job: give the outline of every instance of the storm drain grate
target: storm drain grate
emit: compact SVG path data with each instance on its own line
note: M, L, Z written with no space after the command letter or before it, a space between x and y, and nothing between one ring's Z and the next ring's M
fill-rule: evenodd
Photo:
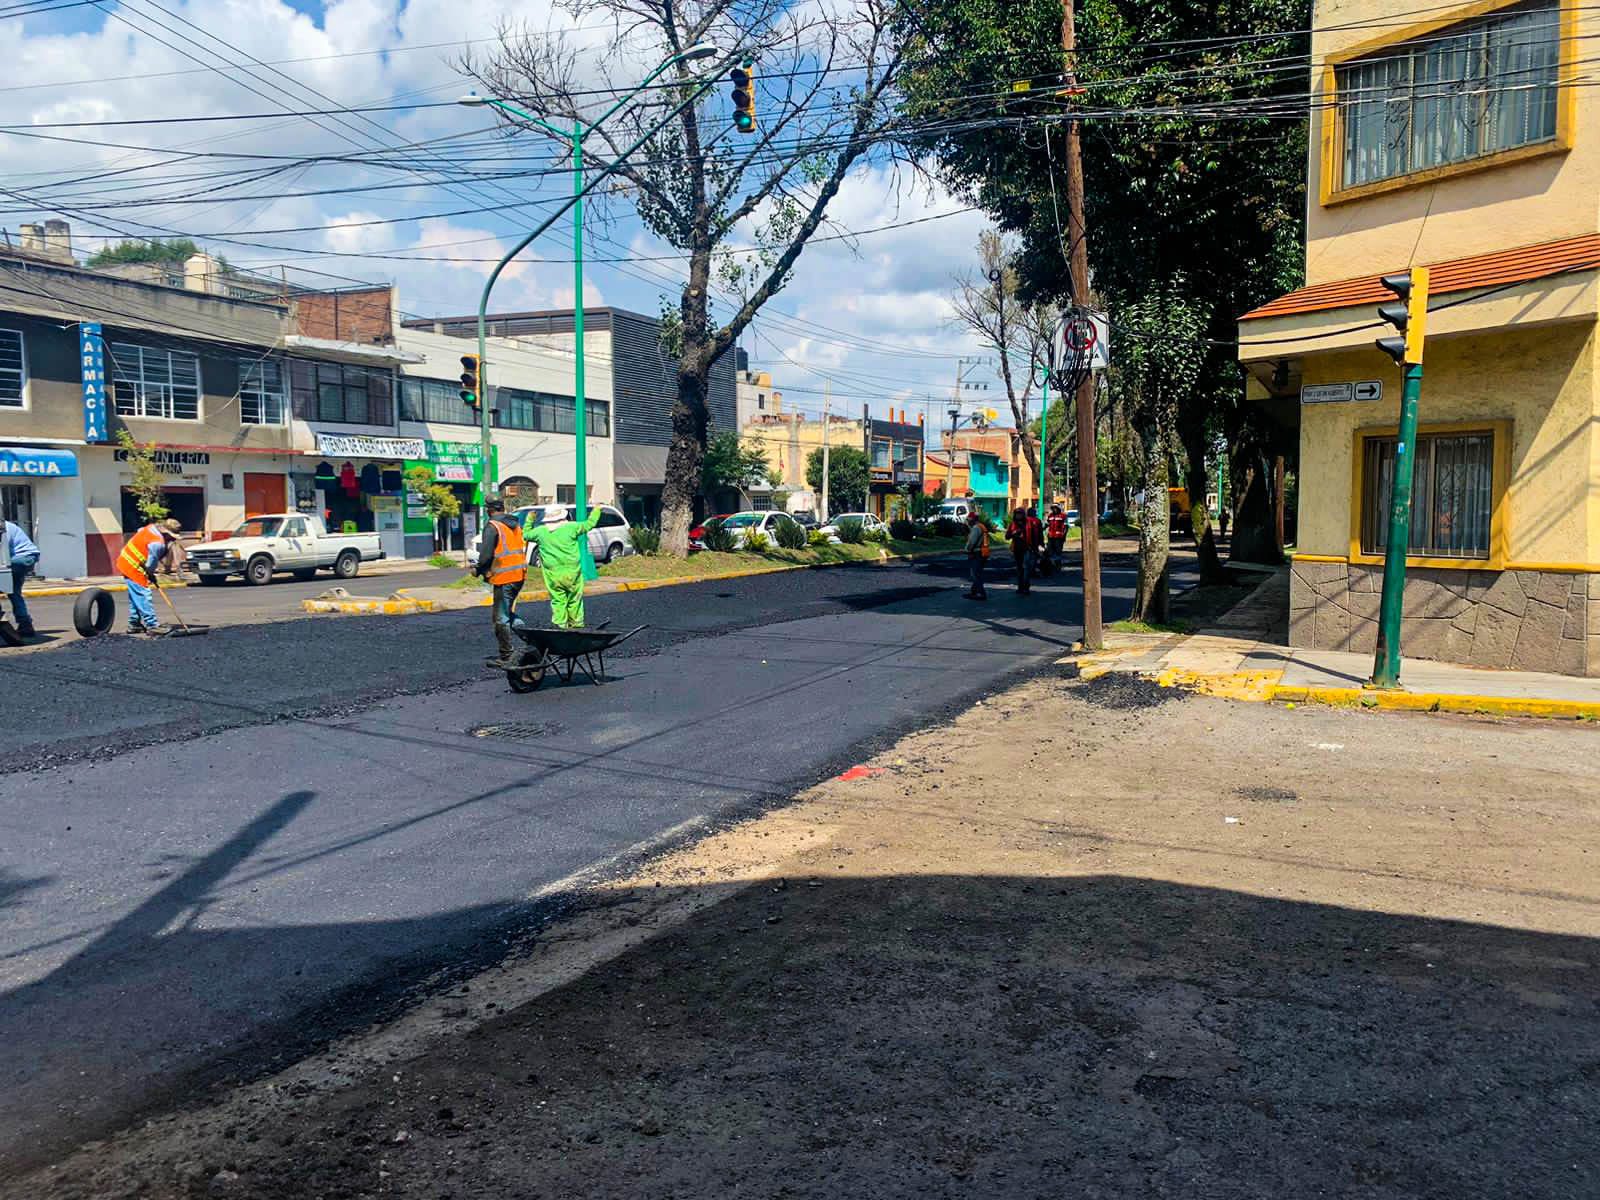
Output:
M508 722L471 727L467 732L471 736L481 738L505 738L515 740L534 740L558 734L565 730L565 726L557 722Z

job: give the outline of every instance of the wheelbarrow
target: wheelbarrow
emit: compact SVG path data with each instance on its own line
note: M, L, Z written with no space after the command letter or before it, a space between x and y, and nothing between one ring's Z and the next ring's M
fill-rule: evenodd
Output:
M502 660L487 660L490 667L504 671L511 690L517 693L529 693L540 687L547 672L551 671L570 684L580 669L596 686L603 680L605 672L604 653L649 626L641 625L625 632L610 631L603 626L588 628L553 628L529 626L518 622L510 627L530 648L517 655L515 667L507 668Z

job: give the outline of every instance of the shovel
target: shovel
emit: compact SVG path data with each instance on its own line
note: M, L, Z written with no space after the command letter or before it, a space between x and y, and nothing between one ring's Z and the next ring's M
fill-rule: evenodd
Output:
M210 632L209 626L189 626L183 620L175 604L159 584L152 580L156 590L167 603L178 626L175 630L170 628L164 636L171 637L204 636Z

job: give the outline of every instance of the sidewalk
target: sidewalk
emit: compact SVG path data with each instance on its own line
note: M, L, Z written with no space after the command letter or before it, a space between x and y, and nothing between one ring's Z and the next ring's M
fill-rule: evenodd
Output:
M1146 1198L1360 1197L1387 1200L1480 1196L1576 1200L1600 1157L1600 1090L1594 1086L1600 842L1595 731L1575 725L1375 721L1336 708L1233 705L1122 678L1073 683L1046 672L897 744L766 812L693 826L671 853L555 883L532 896L543 917L512 939L501 964L422 994L404 1013L266 1078L220 1095L184 1092L188 1110L140 1123L0 1192L34 1200L333 1197L744 1200ZM492 815L509 839L561 836L509 787ZM554 744L504 741L505 753L556 754ZM739 745L722 769L749 773L756 761ZM334 1019L358 1020L361 996L351 995ZM541 697L538 721L560 711L554 695Z
M1241 603L1194 635L1107 633L1105 650L1062 660L1076 665L1081 679L1092 680L1110 674L1130 675L1222 698L1247 701L1307 702L1388 710L1443 711L1500 715L1600 719L1600 679L1553 674L1482 669L1421 659L1403 659L1400 691L1380 691L1365 687L1373 668L1372 655L1291 648L1283 643L1287 608L1287 572L1277 572Z

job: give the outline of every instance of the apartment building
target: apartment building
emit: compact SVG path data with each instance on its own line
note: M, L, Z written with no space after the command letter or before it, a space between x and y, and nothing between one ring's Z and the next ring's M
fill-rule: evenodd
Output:
M1299 540L1292 567L1290 637L1296 646L1371 651L1375 640L1399 409L1400 373L1372 344L1377 306L1391 300L1379 277L1426 265L1432 278L1402 636L1404 654L1489 666L1600 675L1600 388L1596 379L1596 320L1600 312L1599 95L1579 83L1583 46L1600 31L1600 16L1571 0L1532 0L1431 9L1410 25L1379 0L1321 0L1315 11L1305 287L1243 315L1239 350L1256 400L1299 410Z

